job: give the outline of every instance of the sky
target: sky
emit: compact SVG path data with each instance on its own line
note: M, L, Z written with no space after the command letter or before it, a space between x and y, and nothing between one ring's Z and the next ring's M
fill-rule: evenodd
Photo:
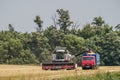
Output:
M15 30L15 31L22 32L32 32L36 31L37 26L34 22L35 16L39 15L43 21L43 27L46 28L53 24L53 22L52 17L56 15L57 14L56 11L57 9L61 9L68 10L72 21L73 21L76 23L80 24L80 27L83 27L85 24L90 23L93 21L94 17L96 17L101 16L105 21L105 22L111 26L115 26L118 24L120 24L120 0L0 0L0 31L4 30L8 30L8 24L12 24Z

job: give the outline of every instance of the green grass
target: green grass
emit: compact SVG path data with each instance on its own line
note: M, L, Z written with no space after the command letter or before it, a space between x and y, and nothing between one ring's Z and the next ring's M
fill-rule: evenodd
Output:
M108 72L107 73L99 74L99 73L95 75L91 76L89 76L86 74L88 76L79 76L77 77L73 76L75 77L70 77L59 79L60 80L120 80L120 72L116 72L112 73Z
M37 78L33 78L32 75L26 77L25 75L21 76L12 77L2 78L0 76L0 80L120 80L120 72L116 72L112 73L108 72L106 73L97 73L96 75L92 74L94 75L87 75L87 74L83 76L84 75L79 76L75 74L74 76L70 77L58 78L54 79L50 79L42 78L42 79L38 77Z

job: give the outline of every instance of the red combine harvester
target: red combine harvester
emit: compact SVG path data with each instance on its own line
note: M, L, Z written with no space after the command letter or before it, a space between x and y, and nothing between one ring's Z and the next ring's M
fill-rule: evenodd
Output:
M42 69L45 70L52 70L63 69L67 69L68 70L77 68L77 64L71 61L71 58L75 57L68 53L70 52L65 48L67 47L56 47L52 54L52 61L50 62L43 62L42 65Z

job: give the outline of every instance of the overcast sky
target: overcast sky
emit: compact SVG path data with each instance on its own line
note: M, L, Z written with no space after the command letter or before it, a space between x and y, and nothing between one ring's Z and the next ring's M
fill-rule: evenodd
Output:
M81 23L80 24L81 27L87 23L91 23L91 22L95 16L96 17L101 16L106 22L112 26L117 26L115 25L120 24L120 0L0 0L0 31L3 30L8 30L8 24L12 24L16 31L21 32L31 32L36 31L36 29L37 25L34 22L35 16L38 15L39 15L44 22L43 25L45 27L47 27L53 24L52 15L53 17L56 13L56 10L61 8L65 10L68 10L70 14L71 20L73 20L75 22Z

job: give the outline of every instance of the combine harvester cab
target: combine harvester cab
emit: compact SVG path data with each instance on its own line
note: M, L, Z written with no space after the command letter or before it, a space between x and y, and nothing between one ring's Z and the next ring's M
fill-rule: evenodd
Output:
M71 58L72 58L71 54L69 54L69 51L65 48L67 47L56 47L52 54L52 61L50 62L43 62L42 65L42 69L45 70L54 70L61 69L65 69L69 70L77 68L77 64L73 62L71 62Z
M93 69L97 69L97 68L100 64L100 55L97 53L92 54L84 53L82 56L82 69L91 69L89 68Z

